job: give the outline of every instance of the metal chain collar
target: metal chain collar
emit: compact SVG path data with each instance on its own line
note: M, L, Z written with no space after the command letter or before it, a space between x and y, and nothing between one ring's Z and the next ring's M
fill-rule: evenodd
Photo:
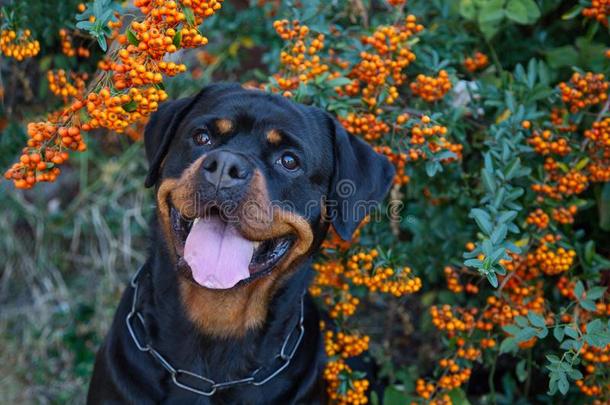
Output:
M176 386L202 396L210 397L214 395L217 390L225 389L240 385L247 385L260 386L265 384L281 373L284 369L288 367L301 342L304 335L304 294L301 298L300 305L300 318L295 328L288 334L284 340L279 353L272 359L275 361L280 360L281 364L266 376L257 379L257 375L265 366L258 367L250 376L246 378L217 383L213 380L204 376L185 370L174 367L166 358L148 343L142 344L136 333L135 322L139 323L140 328L146 333L144 317L136 308L138 300L139 290L138 279L144 266L142 266L131 279L130 285L134 290L131 309L125 320L129 332L138 350L142 352L148 352L164 369L170 373L173 382ZM200 381L202 386L193 385L184 380L185 376ZM292 348L288 350L289 344L296 330L298 330L298 336Z

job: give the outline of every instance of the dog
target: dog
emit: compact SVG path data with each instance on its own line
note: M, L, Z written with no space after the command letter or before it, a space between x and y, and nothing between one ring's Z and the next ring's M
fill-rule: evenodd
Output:
M311 262L332 224L339 236L348 241L362 220L385 197L394 178L394 165L359 138L348 134L334 117L321 109L297 103L283 97L229 83L217 83L204 88L194 96L164 103L151 117L145 129L144 140L149 169L144 185L155 188L156 218L153 225L148 259L124 292L110 330L98 352L87 398L88 404L185 404L319 404L327 401L322 375L325 362L323 340L319 329L320 315L306 289L313 277Z

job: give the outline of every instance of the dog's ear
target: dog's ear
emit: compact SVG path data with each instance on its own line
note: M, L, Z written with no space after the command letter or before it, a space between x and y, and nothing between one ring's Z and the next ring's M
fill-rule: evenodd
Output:
M145 182L145 187L151 187L158 181L162 162L167 153L172 140L179 125L192 108L199 102L216 96L231 91L242 89L240 85L228 83L220 83L206 86L197 94L193 96L163 103L160 107L151 117L145 128L144 135L145 152L149 163L149 170Z
M370 145L358 137L348 134L339 122L333 117L327 114L330 121L334 148L334 170L328 198L328 213L331 222L338 235L344 240L350 240L354 232L363 219L381 202L391 187L395 173L395 168L386 157L374 151Z

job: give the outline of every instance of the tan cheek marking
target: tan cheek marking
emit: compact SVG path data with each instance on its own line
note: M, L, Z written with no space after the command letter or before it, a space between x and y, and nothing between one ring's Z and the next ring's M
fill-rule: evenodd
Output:
M221 135L225 135L231 133L231 130L232 132L234 126L232 121L228 119L220 119L215 122L218 131Z
M266 135L267 141L272 144L275 145L279 144L282 140L282 136L280 132L277 130L273 129L269 131L268 131Z
M173 246L173 238L171 230L170 209L170 202L182 213L188 216L192 216L195 214L190 212L196 208L196 204L193 200L194 196L192 184L194 184L193 176L195 176L204 158L203 156L194 162L184 171L179 179L171 178L162 180L157 191L157 209L161 224L162 229L169 246ZM170 249L173 255L173 249Z

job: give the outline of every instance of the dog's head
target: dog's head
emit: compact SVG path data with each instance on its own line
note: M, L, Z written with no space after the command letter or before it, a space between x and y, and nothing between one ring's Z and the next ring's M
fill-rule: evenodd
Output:
M205 88L195 96L166 103L151 118L145 132L145 146L150 165L146 186L155 186L162 235L180 277L183 295L192 318L211 334L227 335L245 332L230 325L222 326L222 318L211 322L209 314L202 316L200 306L216 299L216 309L230 305L233 312L248 313L243 330L260 324L266 313L266 304L276 288L322 240L330 222L342 238L348 239L370 209L384 197L393 179L394 170L391 164L359 138L348 135L336 120L322 110L292 102L282 97L244 88L236 84L217 84ZM231 315L223 314L226 323L236 323Z

